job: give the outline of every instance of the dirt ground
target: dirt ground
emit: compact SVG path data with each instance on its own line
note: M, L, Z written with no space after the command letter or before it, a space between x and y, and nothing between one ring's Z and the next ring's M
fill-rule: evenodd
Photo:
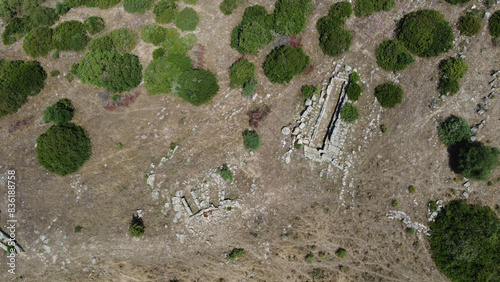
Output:
M464 6L452 6L443 1L398 1L395 9L365 18L350 17L345 26L355 34L351 50L345 54L344 63L359 70L365 91L357 103L362 117L351 128L345 150L356 154L348 174L324 163L311 162L299 151L294 152L290 164L283 163L282 156L290 146L291 138L281 134L281 127L294 122L303 107L299 88L304 84L320 85L330 74L339 58L326 57L319 49L315 22L326 14L332 1L319 1L301 36L301 42L314 67L313 71L299 76L286 85L272 85L258 66L258 94L253 100L242 97L239 89L229 89L228 67L241 56L229 46L231 29L241 20L244 7L240 7L230 16L224 16L217 7L221 1L200 0L194 7L202 20L195 32L199 43L205 46L205 67L217 75L221 89L211 103L196 108L171 95L149 95L142 84L130 93L140 93L130 106L118 111L108 111L98 94L105 91L75 80L69 83L63 76L85 53L63 52L58 60L48 56L37 59L47 71L59 70L62 76L47 78L45 90L33 97L16 113L0 119L0 192L1 224L6 225L7 194L5 177L8 169L15 169L18 176L16 237L26 251L17 258L16 275L8 274L7 258L0 258L1 281L76 281L91 280L114 281L417 281L446 281L433 262L426 235L420 233L408 234L403 223L385 216L391 210L404 211L413 221L428 225L427 203L431 200L462 198L463 181L449 169L446 147L437 140L436 125L451 114L463 116L472 125L490 116L477 136L489 145L499 147L499 98L491 100L491 110L480 117L473 108L490 92L490 71L500 69L500 49L493 47L485 19L480 34L471 38L460 36L454 26L456 40L454 49L436 58L416 58L416 62L397 76L405 94L402 104L394 109L381 109L373 95L374 86L387 81L394 81L397 75L378 69L374 54L375 46L385 38L393 37L395 21L410 11L431 7L441 12L452 25L471 4L485 8L475 0ZM93 155L77 173L63 177L49 173L38 164L35 153L36 138L50 127L42 121L42 110L62 97L71 99L77 110L74 122L88 130L93 143ZM184 191L191 204L189 189L204 190L216 204L218 190L239 203L239 207L190 218L173 208L172 199L178 191ZM463 53L470 68L457 95L444 98L436 109L429 107L437 97L438 65L440 60L459 53ZM106 24L105 33L125 26L138 32L145 25L155 21L151 10L140 16L126 13L121 4L109 10L81 8L71 11L59 20L82 19L92 15L104 17ZM262 147L251 154L243 148L241 133L248 128L247 110L262 103L270 106L271 112L257 129L262 138ZM493 185L473 181L469 201L499 208L500 169L492 174ZM139 240L128 236L129 223L137 209L142 209L146 232ZM0 58L29 60L22 50L22 41L9 46L0 45ZM133 50L145 68L150 61L154 46L142 42ZM234 183L225 183L213 172L226 162L236 176ZM247 255L234 261L227 260L226 255L234 248L243 248ZM271 48L267 47L250 60L260 67ZM12 125L29 117L34 120L11 133L9 129ZM272 10L275 1L249 1ZM349 254L343 260L335 256L337 248L345 248ZM305 256L311 252L314 256L313 263L306 263ZM147 182L148 174L156 177L152 187ZM387 133L380 133L379 124L387 125ZM414 195L407 192L410 185L417 187ZM84 227L81 233L73 232L76 225ZM123 150L115 149L117 143L123 143ZM399 207L392 207L392 200L398 200ZM172 151L172 142L179 147Z

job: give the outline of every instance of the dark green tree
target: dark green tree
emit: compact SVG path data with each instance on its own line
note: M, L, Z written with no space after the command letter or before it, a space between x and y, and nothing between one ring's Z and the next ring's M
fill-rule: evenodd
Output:
M472 179L487 181L492 170L493 170L498 166L499 162L498 158L499 154L498 148L486 146L479 142L471 142L460 148L457 155L457 162L458 160L457 168L460 173L465 177Z
M105 26L105 23L103 19L99 17L94 16L90 16L92 17L87 18L84 23L87 32L93 35L98 33L104 30Z
M448 147L450 147L463 141L469 140L471 136L471 132L470 128L465 119L452 115L440 124L438 128L438 133L439 139L442 143Z
M443 61L440 65L440 69L442 76L449 78L457 79L457 80L461 78L467 73L468 69L468 65L465 60L457 57L451 57L448 59Z
M466 36L471 36L475 35L480 32L481 26L481 19L480 19L472 13L468 12L463 16L460 17L458 21L458 28L461 34L468 35Z
M184 72L179 78L178 82L173 89L174 94L193 105L198 106L206 103L212 99L216 95L219 90L219 87L216 76L211 72L207 70L203 69L195 69Z
M84 49L90 40L86 33L86 28L84 24L78 21L73 20L69 21L66 21L59 24L55 27L52 38L53 38L53 43L55 48L61 51L80 51Z
M231 38L231 47L235 49L241 54L248 53L254 55L258 55L258 49L272 41L272 35L270 29L270 25L267 13L264 7L257 5L246 7L243 18L240 24L235 27L232 31Z
M459 85L459 81L457 79L453 78L441 77L439 81L439 84L438 88L441 95L451 96L457 93L460 87Z
M173 22L175 18L178 11L178 6L175 2L175 0L160 0L159 2L155 4L153 11L155 15L155 21L158 23L169 23Z
M281 84L290 82L293 77L303 72L309 64L309 56L307 56L301 48L285 45L274 48L267 57L263 65L264 73L272 83L281 83Z
M495 37L500 37L500 9L492 14L489 20L489 30L491 35Z
M359 117L359 112L357 108L351 103L347 102L342 108L340 112L340 115L341 119L349 123L352 123L356 121Z
M244 147L249 150L256 150L260 147L261 143L261 139L259 135L256 131L252 130L245 130L243 133L243 135Z
M306 22L307 14L311 4L310 0L278 0L275 4L275 9L273 13L270 18L275 32L281 35L288 36L300 33L304 27Z
M353 101L357 101L360 97L362 92L362 89L360 85L354 82L351 82L348 86L346 92L348 98Z
M378 85L375 89L375 95L382 107L387 108L393 108L402 102L403 96L403 90L397 85L393 83L383 83L385 84Z
M52 122L56 125L67 123L73 118L75 109L69 99L61 99L54 104L46 108L43 112L43 121L46 123Z
M414 62L413 56L411 54L402 43L396 40L386 40L379 45L376 49L376 56L378 65L383 69L389 71L399 71L403 70L407 67Z
M123 2L124 10L130 13L138 13L143 14L143 13L151 8L153 3L153 0L123 0Z
M232 64L229 70L231 83L230 81L230 87L233 88L243 86L250 81L254 79L255 75L255 70L256 68L254 64L247 59L241 59Z
M26 36L23 41L23 50L31 57L38 57L47 55L53 48L52 40L52 36L53 32L51 28L45 26L41 26L30 31Z

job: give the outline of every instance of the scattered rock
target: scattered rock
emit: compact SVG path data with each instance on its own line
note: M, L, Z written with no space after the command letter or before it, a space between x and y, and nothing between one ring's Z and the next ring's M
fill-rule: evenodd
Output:
M281 133L284 135L290 135L291 131L289 127L287 126L286 126L282 128Z

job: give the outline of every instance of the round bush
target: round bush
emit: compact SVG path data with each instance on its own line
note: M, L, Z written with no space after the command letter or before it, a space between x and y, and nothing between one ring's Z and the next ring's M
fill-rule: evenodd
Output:
M242 93L243 96L253 96L256 92L256 88L258 84L258 82L254 79L252 79L244 84L243 86Z
M340 114L341 119L349 123L353 123L355 121L359 118L359 113L357 108L351 103L347 102L342 108Z
M147 10L151 8L153 1L151 0L123 0L123 2L124 10L130 13L138 13L142 14L143 13Z
M331 56L338 56L347 51L350 47L352 39L352 34L350 31L340 28L337 28L328 30L324 33L320 33L319 45L322 50L324 54Z
M453 78L441 77L439 81L439 85L438 88L441 95L451 96L457 93L459 89L459 84L458 80Z
M304 27L306 23L306 14L308 6L308 1L280 0L275 3L275 9L270 19L273 24L273 28L275 32L281 35L285 36L289 36L293 34L297 34L301 32Z
M30 31L26 36L23 41L23 50L31 57L35 57L44 56L48 54L53 48L52 39L53 32L51 28L45 26L41 26Z
M355 3L354 11L356 16L358 17L362 17L369 16L376 12L383 11L388 11L394 7L395 5L395 0L357 0Z
M219 8L223 14L228 15L232 14L232 12L241 4L245 2L242 0L223 0L220 5Z
M346 93L348 98L353 101L357 101L360 97L362 90L361 86L358 84L354 82L351 82L347 88Z
M402 102L403 96L403 90L397 85L393 83L387 83L379 85L375 88L375 95L382 107L387 108L393 108Z
M180 97L193 105L198 106L208 102L216 95L219 90L219 85L218 85L216 76L211 72L207 70L203 69L195 69L184 72L178 79L178 84L173 87L173 92Z
M469 205L463 200L450 202L438 214L434 222L429 223L431 236L429 240L433 258L438 268L452 281L494 281L500 274L499 261L500 263L500 252L497 251L500 247L500 221L495 212L488 207L484 207L473 205Z
M313 85L303 85L301 88L302 96L303 98L308 99L312 98L313 95L319 92L319 89Z
M20 39L25 35L27 30L26 26L28 21L24 18L15 17L7 24L2 35L2 43L5 45L10 45Z
M492 170L493 170L498 166L499 162L498 158L499 154L498 148L486 146L479 142L471 142L459 149L457 156L458 163L457 164L457 169L464 177L472 179L487 181Z
M157 48L159 49L155 49L152 54L153 60L155 60L165 55L166 54L166 50L163 48Z
M172 91L172 87L178 80L181 75L185 72L191 70L191 60L187 55L173 54L167 54L166 56L162 56L152 61L145 71L145 75L144 80L146 89L152 94L163 93L168 93Z
M461 78L467 73L468 69L468 65L465 60L457 57L450 57L450 58L442 62L440 65L441 74L446 77L449 78L457 79L457 80Z
M166 29L163 27L159 26L155 24L150 24L152 25L148 25L144 26L141 32L141 37L144 42L151 43L155 45L156 46L158 46L165 41L166 37Z
M349 77L349 82L354 83L358 83L356 82L360 81L360 75L356 72L354 72L350 74Z
M134 49L138 42L138 35L132 30L124 28L119 28L121 29L114 30L107 35L113 43L113 48L120 53L123 54L131 52Z
M402 43L396 40L386 40L379 45L376 49L376 56L378 65L383 69L389 71L399 71L403 70L415 61L412 56L408 51Z
M500 10L499 10L495 12L494 12L490 18L489 21L489 30L491 35L495 37L500 37Z
M93 16L88 18L87 18L84 23L87 31L88 32L93 35L98 33L104 30L105 26L105 23L103 19L99 17Z
M331 6L329 10L329 16L337 17L344 20L350 17L352 13L352 4L346 1L342 1L336 3L332 5Z
M185 31L191 31L195 30L199 22L199 18L195 10L189 7L186 7L177 14L175 20L175 24L180 30Z
M171 23L175 18L178 11L178 6L174 1L168 0L162 0L155 4L153 11L155 15L155 21L158 23Z
M38 137L35 152L39 163L50 172L63 176L77 171L90 157L92 153L91 142L87 132L81 127L70 123L58 125L52 126L44 133Z
M27 97L36 95L44 88L45 84L44 82L48 75L38 62L34 61L30 61L26 62L22 61L8 61L0 60L0 117L9 114L14 113L27 101Z
M449 50L453 47L453 42L454 38L452 29L444 19L442 14L434 10L420 10L406 15L399 21L396 32L397 34L397 38L413 53L422 57L429 57L436 56Z
M469 140L471 136L471 132L470 128L465 119L455 116L450 116L443 122L439 125L438 129L438 133L439 139L442 143L448 147L452 146L463 141Z
M481 20L473 14L471 13L467 13L467 14L459 18L458 23L458 29L460 33L465 35L470 36L476 35L480 31L481 27Z
M259 135L256 131L250 130L245 130L243 133L243 135L244 147L249 150L256 150L260 147L261 143L261 140Z
M86 28L84 24L78 21L72 20L63 22L57 25L53 33L53 39L54 47L61 51L80 51L84 49L87 44L90 40L86 33Z
M309 63L309 56L307 56L301 48L285 45L274 48L267 57L263 65L264 73L272 83L286 83L291 81L294 76L302 73L307 67Z
M51 122L57 125L67 123L73 118L74 114L74 107L69 99L61 99L54 104L46 108L43 112L43 121L46 123Z
M255 75L255 71L256 67L253 63L246 59L241 59L232 64L229 70L230 74L230 81L231 79L230 86L231 88L235 88L241 86L243 86L250 81L254 79Z
M257 20L255 19L244 20L237 26L233 29L231 37L231 47L237 50L240 54L249 53L254 55L258 55L258 49L272 41L272 35L270 30L263 18L257 18Z
M87 53L78 64L73 65L71 72L76 75L83 83L87 83L99 87L103 87L113 92L121 92L130 90L138 86L142 79L142 67L137 56L129 54L121 55L115 51L104 51L98 50Z

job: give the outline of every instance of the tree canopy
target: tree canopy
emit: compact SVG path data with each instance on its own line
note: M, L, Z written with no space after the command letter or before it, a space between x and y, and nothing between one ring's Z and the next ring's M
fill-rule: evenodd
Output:
M471 136L471 131L469 126L466 120L462 118L452 115L440 124L438 128L438 133L439 139L442 143L448 147L452 146L461 142L469 140Z
M402 43L396 40L385 40L376 48L376 52L377 64L383 69L389 71L400 71L406 68L414 62L413 56L411 54Z
M54 104L46 108L43 112L43 119L45 123L53 122L56 125L67 123L73 118L75 109L69 99L61 99Z
M181 98L186 101L193 105L198 106L206 103L212 99L216 95L219 90L219 87L216 76L211 72L207 70L199 68L201 69L195 69L183 72L181 76L180 76L176 85L174 85L173 92Z
M499 156L499 152L498 148L486 146L479 142L470 142L460 148L457 155L458 162L457 167L458 171L465 177L472 179L487 181L492 170L498 166L499 162L498 158Z
M285 45L274 48L267 57L263 65L264 73L272 83L289 83L293 77L303 72L309 64L309 56L305 54L301 48Z
M375 95L382 107L387 108L393 108L402 102L403 96L403 90L397 85L393 83L387 83L379 85L375 88Z

